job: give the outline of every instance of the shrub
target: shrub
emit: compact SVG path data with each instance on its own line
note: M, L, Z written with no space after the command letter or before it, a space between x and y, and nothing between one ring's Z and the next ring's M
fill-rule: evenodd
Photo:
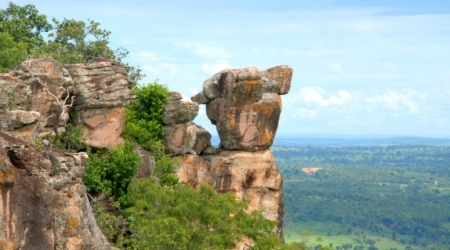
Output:
M142 161L135 151L135 144L127 142L123 146L119 146L117 149L113 149L108 152L97 151L95 154L92 149L88 149L89 159L86 168L86 174L84 178L84 182L89 193L101 193L107 195L113 195L118 199L125 194L132 179L137 173L137 167Z

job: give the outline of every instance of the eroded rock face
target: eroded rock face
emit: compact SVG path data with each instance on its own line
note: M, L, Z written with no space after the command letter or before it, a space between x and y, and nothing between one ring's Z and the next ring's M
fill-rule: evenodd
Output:
M0 238L5 249L28 249L32 250L51 249L97 249L102 250L112 249L98 227L93 216L82 180L87 158L86 153L74 154L68 154L41 147L37 147L0 132L0 229Z
M192 100L198 100L202 103L206 103L207 116L216 127L223 148L229 150L235 150L254 151L267 149L272 145L277 129L282 107L280 95L285 94L289 91L293 70L287 66L278 66L264 71L260 71L254 67L239 69L227 69L216 74L211 78L206 80L203 86L203 91L192 97ZM205 101L203 96L207 97L210 101Z
M261 208L265 218L279 222L277 230L278 235L282 238L282 221L284 214L284 207L282 186L283 182L283 178L277 167L272 153L268 150L254 152L236 151L223 151L215 155L199 156L194 155L184 156L181 159L181 163L177 171L177 175L181 181L186 182L194 186L202 184L214 186L219 193L231 192L235 192L237 200L248 200L249 204L248 213Z
M124 127L125 119L124 105L129 95L130 90L133 84L126 71L120 64L110 59L102 58L97 58L86 64L71 64L65 65L75 84L74 91L75 98L74 108L76 112L74 119L74 123L83 126L82 131L87 145L97 147L116 147L119 141L119 137Z
M31 143L37 134L39 130L39 123L40 115L38 112L32 111L15 110L13 111L0 111L0 130L12 136L23 140Z
M0 76L0 90L5 98L2 100L0 105L6 110L12 110L35 111L40 113L39 124L40 131L51 130L56 126L63 130L69 118L68 114L62 115L62 108L64 105L66 97L70 99L73 89L73 82L67 71L62 64L55 60L51 59L32 59L24 62L15 70Z
M166 153L173 155L183 155L193 153L193 148L195 144L196 138L196 133L197 127L195 124L187 122L189 123L174 124L172 125L166 125L164 128L164 132L165 136L163 140L163 143L166 149Z

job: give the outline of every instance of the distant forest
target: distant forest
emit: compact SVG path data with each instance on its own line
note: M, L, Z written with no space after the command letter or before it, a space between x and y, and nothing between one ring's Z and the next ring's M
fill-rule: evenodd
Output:
M279 141L272 148L279 167L284 176L285 204L286 208L285 227L305 229L319 235L353 235L357 231L380 237L386 237L402 244L417 247L412 249L430 249L431 245L439 249L450 249L450 145L441 142L431 145L421 143L409 144L378 143L373 140L367 140L363 143L343 144L326 142L322 139L314 142L312 139L306 146L298 142ZM319 168L317 172L305 173L303 168ZM356 239L353 243L354 250L358 245ZM337 244L334 249L340 249Z

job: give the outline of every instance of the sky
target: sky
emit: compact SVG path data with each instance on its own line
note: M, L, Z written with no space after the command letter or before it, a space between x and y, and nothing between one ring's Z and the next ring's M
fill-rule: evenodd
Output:
M33 3L40 12L50 18L84 20L91 19L100 23L103 28L111 31L110 40L112 48L124 47L130 51L127 62L140 67L146 75L143 83L158 81L172 90L180 92L186 100L200 91L205 80L221 69L255 66L262 70L278 65L289 65L294 71L289 94L283 96L283 108L277 134L313 135L317 134L403 136L450 137L450 1L420 0L337 1L323 0L270 1L266 0L197 0L125 1L63 0L19 1L13 2L20 5ZM195 122L216 135L215 127L208 121L203 104ZM0 8L6 8L8 1L4 1Z

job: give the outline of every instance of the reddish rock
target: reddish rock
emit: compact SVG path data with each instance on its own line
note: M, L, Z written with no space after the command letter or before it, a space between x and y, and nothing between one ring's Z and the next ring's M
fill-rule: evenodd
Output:
M100 108L80 110L75 113L73 120L75 124L82 126L83 143L90 146L106 148L115 148L119 143L119 137L125 126L125 108L123 107Z
M180 124L166 125L164 129L165 136L163 140L163 143L166 149L166 153L174 155L184 155L192 152L196 139L196 132L197 128L195 124L189 123L184 123Z
M10 72L11 75L22 80L24 84L26 84L31 91L27 97L26 104L20 106L28 111L35 111L40 113L40 127L42 131L47 127L52 127L57 126L64 128L69 118L68 114L62 115L62 111L66 112L67 111L64 106L65 100L67 96L72 96L73 88L74 84L69 74L62 64L55 60L51 59L34 59L23 62L17 70ZM26 94L27 90L23 89Z
M23 140L32 143L39 130L39 121L40 115L38 112L32 111L15 110L13 111L0 111L0 131L7 133L12 136Z
M207 130L200 126L196 125L195 131L196 135L195 145L194 143L193 150L197 153L195 154L200 155L206 147L211 145L211 135Z
M271 220L278 222L277 233L283 239L282 227L284 212L282 184L283 184L283 178L277 167L272 153L268 150L254 152L232 151L223 151L215 155L201 156L190 155L181 157L181 163L177 170L177 175L180 180L189 183L194 186L201 184L213 185L219 193L234 192L237 200L245 200L249 202L249 207L247 212L251 212L257 209L261 209L264 217Z
M139 156L140 157L142 162L140 166L138 166L138 172L136 177L139 178L147 178L153 173L155 166L155 157L142 148L140 145L137 145L136 152Z
M53 249L90 249L107 250L112 249L96 224L86 193L83 183L83 178L87 157L86 153L74 154L69 154L31 145L0 132L0 217L2 228L0 232L1 243L4 249L25 249L30 250Z
M187 101L176 101L172 102L165 103L164 109L164 113L163 124L178 124L193 121L196 116L197 116L199 108L199 104L195 102Z
M65 65L75 84L74 93L76 97L74 107L76 114L74 118L74 124L83 126L82 130L86 145L97 147L116 147L119 141L119 137L124 127L125 119L124 105L128 97L133 84L126 71L119 63L110 59L102 58L97 58L86 64L69 64Z

